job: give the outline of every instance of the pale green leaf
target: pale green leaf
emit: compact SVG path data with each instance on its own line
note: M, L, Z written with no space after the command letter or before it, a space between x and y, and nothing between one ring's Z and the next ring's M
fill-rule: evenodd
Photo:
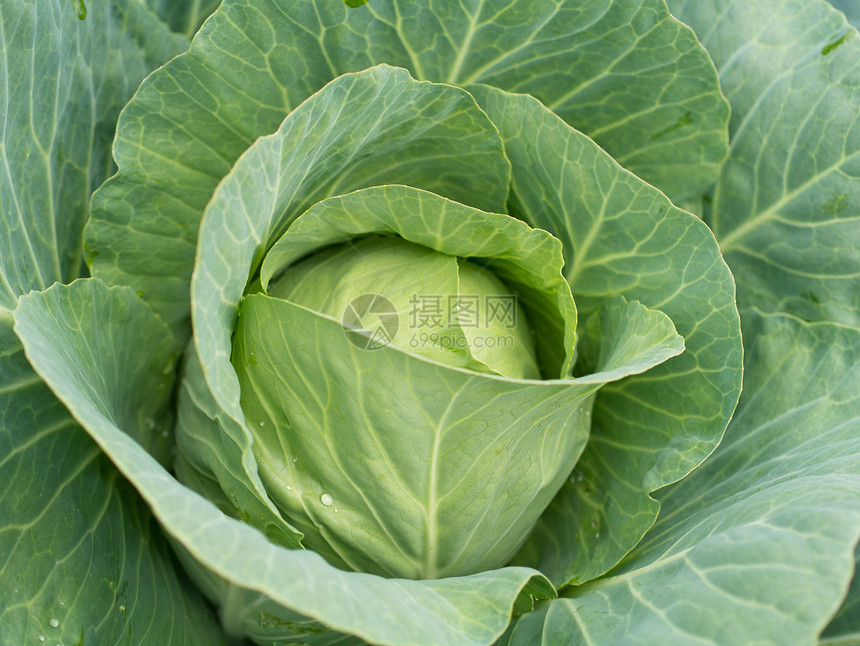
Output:
M808 324L786 316L766 316L750 310L743 315L746 345L744 393L722 444L702 468L658 496L664 506L659 519L640 545L607 576L570 590L565 599L546 604L517 623L506 638L507 644L564 643L614 646L618 644L660 645L812 645L843 597L854 565L854 549L860 530L860 330L829 323Z
M576 309L561 271L563 262L560 243L545 231L533 229L513 217L483 212L424 191L402 186L385 186L368 188L319 202L297 219L282 238L275 243L266 256L261 269L262 286L267 286L272 277L291 263L316 250L373 233L393 234L418 245L440 251L447 255L476 259L477 263L492 270L519 294L518 301L525 309L534 330L534 339L546 378L564 377L569 374L573 357L576 325Z
M659 506L648 493L685 476L715 448L738 399L741 375L741 345L732 278L706 225L676 207L661 193L624 170L591 140L574 130L532 98L475 85L471 91L500 129L513 169L511 213L556 235L564 244L567 277L581 315L588 316L607 298L620 295L666 313L685 340L686 352L649 372L605 387L596 399L591 440L574 474L539 523L537 532L518 562L535 565L557 583L583 582L606 571L635 545L655 519Z
M860 175L860 37L842 15L822 0L770 0L726 3L721 0L669 0L671 10L695 29L717 65L723 89L731 102L730 155L717 184L706 216L737 279L739 306L755 306L767 311L787 311L807 320L831 320L860 325Z
M390 576L427 579L494 570L510 559L579 457L588 439L592 397L599 383L515 382L433 363L388 346L368 351L349 340L340 323L283 300L254 294L243 301L233 356L242 389L242 403L262 478L270 495L305 535L304 544L340 567Z

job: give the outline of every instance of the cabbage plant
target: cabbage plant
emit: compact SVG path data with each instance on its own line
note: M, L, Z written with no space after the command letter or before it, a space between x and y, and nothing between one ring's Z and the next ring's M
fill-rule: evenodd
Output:
M0 73L3 102L0 187L0 475L0 643L512 645L553 644L851 644L860 639L859 586L851 581L860 529L860 46L852 3L817 0L615 0L472 2L249 0L210 2L7 0L0 8Z

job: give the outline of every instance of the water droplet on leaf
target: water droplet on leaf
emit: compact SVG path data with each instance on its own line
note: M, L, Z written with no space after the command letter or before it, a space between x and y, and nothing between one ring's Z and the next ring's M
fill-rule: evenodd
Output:
M51 618L49 621L50 626L56 629L59 625L59 621L55 618Z
M321 501L323 505L328 506L332 505L333 501L333 500L332 496L326 493L321 496Z

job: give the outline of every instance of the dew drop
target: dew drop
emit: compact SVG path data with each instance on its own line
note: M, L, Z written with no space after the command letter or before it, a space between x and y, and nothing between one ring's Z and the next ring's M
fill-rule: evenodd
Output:
M59 621L55 618L51 618L49 621L50 626L56 629L59 625Z
M298 460L298 457L294 457L293 459L292 457L292 460L295 464Z
M46 637L43 635L39 635L38 638L40 642L44 642L46 641Z
M264 427L265 426L265 422L264 421L260 421L259 424L260 427Z
M293 490L292 486L287 485L286 488L286 490L291 491Z
M600 536L599 532L598 534L597 532L595 535L595 538L599 538Z
M333 500L332 496L327 493L321 495L321 503L326 506L329 506L333 504Z

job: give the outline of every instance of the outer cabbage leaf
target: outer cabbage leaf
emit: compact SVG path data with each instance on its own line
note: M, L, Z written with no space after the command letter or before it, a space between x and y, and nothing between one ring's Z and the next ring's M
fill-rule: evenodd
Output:
M510 645L565 642L575 644L757 644L778 646L814 644L820 631L840 604L854 565L854 550L860 528L860 331L831 323L806 324L789 316L765 316L750 310L743 317L746 348L744 392L725 439L708 462L689 477L658 494L664 508L659 520L640 545L608 576L570 590L565 599L548 603L518 621L502 642Z
M133 417L133 405L116 382L94 378L100 368L110 373L124 358L112 349L124 347L137 361L120 364L136 366L133 382L142 383L155 377L151 347L170 345L166 329L129 289L110 289L94 278L28 295L16 313L16 331L24 341L28 359L121 471L138 490L186 559L197 562L212 585L206 590L222 607L222 617L228 630L261 639L305 642L320 627L311 620L324 619L328 626L374 643L421 644L490 644L506 629L517 596L523 594L524 609L532 595L542 599L555 594L551 586L534 571L523 568L507 568L460 578L429 581L388 580L366 574L346 573L327 565L319 555L305 550L288 550L270 543L257 529L221 514L211 503L180 484L117 424ZM140 328L113 324L115 313L132 311ZM333 635L324 639L342 641L344 636ZM277 604L289 605L294 611L283 610ZM273 601L261 601L262 594Z
M527 544L519 562L536 566L558 584L586 581L607 571L639 541L656 517L660 505L647 494L688 474L716 447L738 399L741 376L741 346L733 280L706 225L675 207L664 195L624 170L593 142L570 127L531 97L511 94L483 86L473 86L472 93L500 129L513 169L511 212L535 226L547 229L563 241L566 260L565 273L582 316L588 316L607 298L620 295L666 313L685 340L686 352L650 372L603 388L595 401L592 437L574 475L541 520L533 540Z
M18 295L77 277L81 268L82 232L87 216L87 205L91 191L103 181L111 169L110 146L118 113L142 78L153 68L188 45L184 38L170 35L158 21L134 0L113 0L90 7L83 21L76 16L73 3L63 0L7 0L0 8L0 112L3 116L0 137L0 309L13 310Z
M755 306L767 311L786 311L807 320L832 320L860 326L860 244L860 84L860 37L842 15L822 0L773 0L727 3L720 0L669 0L672 12L694 28L716 63L723 88L732 105L729 158L711 196L705 215L737 280L739 306Z
M559 109L644 176L664 179L679 191L709 185L725 155L727 107L720 94L711 62L686 27L671 19L661 0L535 2L519 0L495 11L485 2L458 3L450 0L414 4L378 0L354 10L340 3L309 0L227 0L200 31L190 50L147 79L120 118L114 152L120 172L94 195L87 234L88 258L93 274L112 284L131 285L169 323L180 340L188 338L188 292L200 217L218 182L255 138L275 131L286 115L335 76L384 62L409 68L416 77L437 81L485 80L520 88L526 76L533 80L527 89L559 103ZM471 201L455 190L428 189L477 207L503 212L502 195L487 192L485 201ZM482 171L480 163L462 171L461 177L471 177ZM422 50L409 52L413 42Z
M568 122L592 137L627 168L675 197L688 195L712 182L725 156L728 108L716 82L714 67L690 30L673 19L662 2L650 0L517 0L506 2L432 0L419 4L401 1L368 3L362 8L347 12L333 3L309 22L285 25L293 34L307 43L308 68L324 75L354 71L382 61L406 67L418 78L457 84L485 83L505 90L533 94ZM299 24L319 25L315 42ZM302 15L306 9L298 2L292 9Z
M27 363L23 349L12 330L11 320L0 314L0 479L4 484L0 500L2 523L0 534L0 639L4 644L73 643L118 643L130 635L139 641L173 645L220 644L224 641L209 608L176 566L176 561L145 504ZM151 413L144 405L158 400L140 396L154 394L164 377L159 365L148 390L145 385L121 379L117 382L138 389L123 418L129 431L145 442L153 441L153 426L140 417ZM47 331L52 341L73 342L60 328Z
M183 38L173 36L137 2L121 0L93 3L83 20L76 15L75 4L62 0L7 0L0 7L0 103L3 125L0 135L0 409L0 520L0 640L4 643L115 643L130 635L166 644L222 643L219 629L196 591L175 568L175 562L144 504L27 364L8 312L22 293L76 277L81 265L81 239L90 191L103 180L111 165L109 149L117 113L145 74L188 44ZM164 439L155 410L141 407L138 398L128 428L148 448L164 457ZM146 404L158 405L158 396Z

